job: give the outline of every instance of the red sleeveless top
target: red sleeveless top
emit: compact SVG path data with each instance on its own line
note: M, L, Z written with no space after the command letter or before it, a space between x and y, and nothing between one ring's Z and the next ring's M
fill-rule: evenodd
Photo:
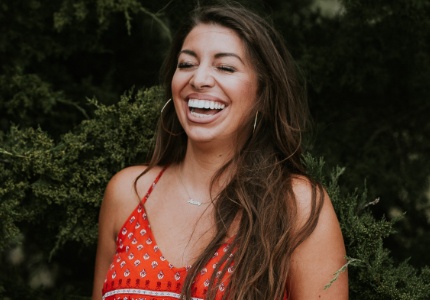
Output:
M126 221L117 237L116 244L117 249L107 274L102 290L103 300L139 300L180 299L180 295L189 267L178 268L169 263L163 255L158 247L151 229L144 206L145 202L149 197L165 169L165 167L155 179L145 196ZM225 243L214 254L212 258L195 279L192 289L192 300L205 299L210 279L214 269L230 244ZM228 281L229 274L233 272L233 266L231 266L218 287L217 299L221 299Z

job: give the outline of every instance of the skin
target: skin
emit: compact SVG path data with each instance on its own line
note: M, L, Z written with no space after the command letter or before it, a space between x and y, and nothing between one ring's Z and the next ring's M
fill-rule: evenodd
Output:
M196 150L204 145L206 149L215 149L221 153L226 154L230 152L235 143L242 124L249 119L255 100L257 89L257 77L252 65L245 52L244 45L234 31L221 26L201 24L195 27L186 38L178 58L178 67L172 80L172 94L177 114L180 121L189 138L189 146L195 146ZM212 118L197 118L192 115L188 107L188 99L194 98L212 100L224 104L225 108L221 112L214 114Z
M336 281L329 288L323 289L334 278L334 273L340 269L346 262L346 255L344 243L338 220L329 197L324 190L324 203L320 214L318 223L315 229L312 233L293 253L291 259L291 266L288 284L289 299L295 300L316 299L348 299L348 276L346 271L342 273ZM311 188L308 180L302 177L298 177L293 180L293 189L298 203L299 223L303 224L309 215L310 211Z
M187 153L182 165L173 165L168 168L145 204L152 230L158 246L166 259L176 267L192 264L214 235L213 205L192 206L185 203L190 196L205 203L221 189L226 178L215 184L213 191L208 190L213 173L229 158L235 145L253 129L243 125L252 123L251 113L255 100L257 89L257 77L241 40L232 30L216 25L201 24L195 27L186 38L178 58L178 66L172 81L172 90L173 100L178 117L188 137ZM343 273L330 289L323 290L324 286L332 279L332 275L345 263L345 250L339 224L329 198L325 193L325 200L317 227L310 237L295 250L292 257L291 275L288 284L289 299L297 300L306 299L348 299L347 273ZM116 250L115 240L123 224L146 192L161 169L156 167L140 178L137 183L137 197L133 185L135 178L147 167L143 166L133 166L125 169L116 174L108 183L100 211L99 224L99 235L92 300L101 299L101 290L105 276ZM307 179L300 177L293 180L294 191L298 201L299 221L304 223L309 213L309 207L311 199L311 188ZM197 118L191 113L187 103L190 98L214 100L225 105L224 109L213 116L206 118ZM232 227L229 236L235 235L237 221Z

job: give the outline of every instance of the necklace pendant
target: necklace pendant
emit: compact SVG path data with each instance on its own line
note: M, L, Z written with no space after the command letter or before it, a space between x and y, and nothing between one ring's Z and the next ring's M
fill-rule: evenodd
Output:
M197 206L201 206L203 204L199 201L195 200L191 198L190 197L188 201L187 201L189 204Z

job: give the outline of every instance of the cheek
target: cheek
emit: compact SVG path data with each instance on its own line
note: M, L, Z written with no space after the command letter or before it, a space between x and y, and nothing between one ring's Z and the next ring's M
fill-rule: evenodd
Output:
M184 81L181 75L176 72L175 72L174 76L173 76L171 84L172 91L173 95L176 91L177 94L180 90L183 84L183 80Z
M256 101L257 93L257 88L256 84L252 81L247 81L241 85L241 87L240 92L238 89L238 93L243 96L242 97L245 105L250 106L254 105Z

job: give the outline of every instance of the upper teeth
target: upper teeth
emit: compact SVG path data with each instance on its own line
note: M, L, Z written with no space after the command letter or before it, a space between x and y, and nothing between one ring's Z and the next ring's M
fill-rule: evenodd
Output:
M189 98L188 105L191 108L197 108L216 109L223 109L225 108L225 104L221 104L221 103L209 100L190 99Z

